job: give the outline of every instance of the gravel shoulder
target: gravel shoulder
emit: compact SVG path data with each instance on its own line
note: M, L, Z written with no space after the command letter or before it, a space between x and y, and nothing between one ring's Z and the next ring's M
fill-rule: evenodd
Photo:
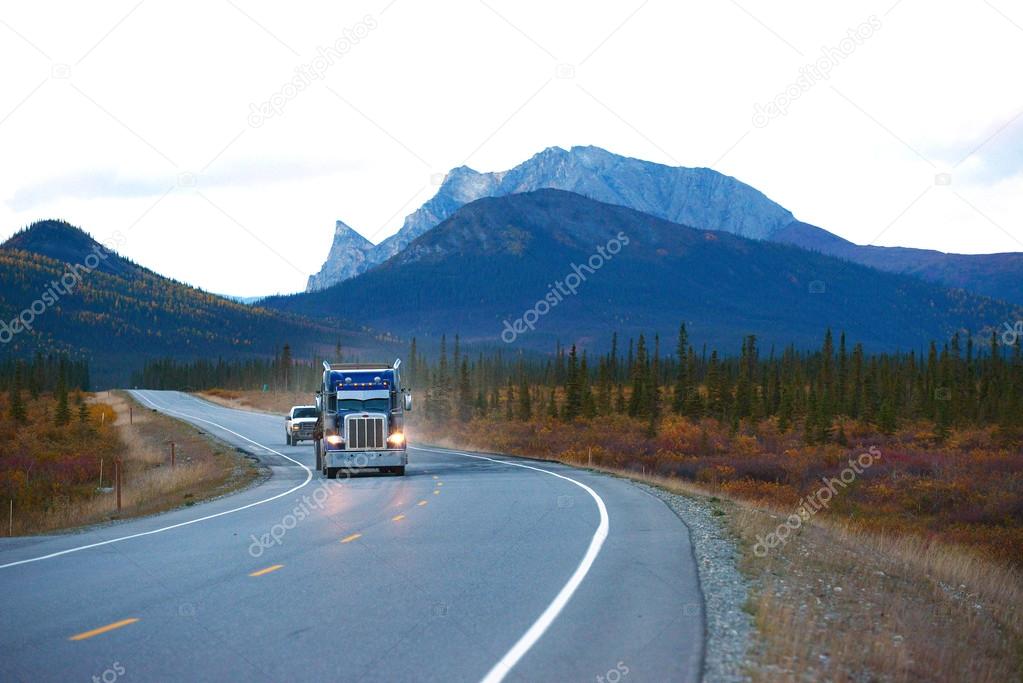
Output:
M739 551L735 540L724 522L724 514L711 498L698 498L680 495L655 486L634 482L639 487L664 501L682 520L689 530L694 553L697 563L704 604L706 635L703 679L704 683L735 683L748 681L749 654L754 633L753 619L747 611L750 594L750 584L738 569Z

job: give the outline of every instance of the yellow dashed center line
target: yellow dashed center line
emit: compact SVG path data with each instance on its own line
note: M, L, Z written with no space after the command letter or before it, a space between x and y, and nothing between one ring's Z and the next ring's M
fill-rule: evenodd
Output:
M248 575L251 577L256 577L261 576L280 569L285 565L281 564L277 564L266 568L253 572Z
M436 480L436 479L440 478L436 475L433 475L432 478Z
M348 536L347 536L341 540L341 543L348 543L353 541L361 537L363 535L360 533L354 533Z
M441 490L434 490L433 493L435 495L439 495L440 491Z
M400 521L405 518L405 514L399 514L392 518L392 521L396 521L394 522Z
M440 487L443 486L443 482L437 482L436 486Z
M78 641L88 639L93 637L122 627L139 621L139 618L130 618L119 621L88 631L70 637L69 640L74 641Z
M427 505L428 500L422 500L417 503L418 506L423 506Z

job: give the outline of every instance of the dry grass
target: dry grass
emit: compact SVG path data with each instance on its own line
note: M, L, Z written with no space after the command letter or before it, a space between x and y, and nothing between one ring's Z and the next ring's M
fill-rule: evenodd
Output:
M247 485L259 475L257 467L225 444L215 441L192 426L154 412L142 406L126 395L116 392L90 397L91 412L100 414L104 428L114 428L119 446L117 453L123 460L124 470L121 511L117 510L113 484L113 463L110 457L96 459L96 492L88 497L68 497L52 501L46 510L31 510L15 516L15 534L32 534L69 528L100 522L158 513L222 495ZM175 468L170 466L170 441L175 442Z
M1023 593L1021 577L1013 570L952 546L925 543L913 536L880 536L815 520L799 529L787 542L761 558L750 552L758 538L775 529L785 516L731 500L727 518L745 550L742 568L757 588L751 603L761 640L753 675L754 681L846 680L853 681L1014 681L1023 674L1023 626L1020 609Z
M253 390L242 391L218 389L212 389L196 393L199 397L226 407L260 411L283 415L287 413L294 405L312 405L314 400L313 394L309 392L264 392Z

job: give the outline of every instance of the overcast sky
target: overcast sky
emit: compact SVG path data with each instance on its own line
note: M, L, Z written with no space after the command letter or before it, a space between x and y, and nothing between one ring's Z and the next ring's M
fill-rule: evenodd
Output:
M127 236L121 251L146 267L212 291L246 296L300 290L326 256L337 218L376 242L399 229L403 218L431 196L444 172L463 163L482 171L507 169L548 146L598 145L614 152L674 165L708 166L755 186L805 220L859 243L911 246L970 253L1023 250L1023 91L1018 87L1023 54L1023 6L1009 0L886 0L882 2L621 0L617 2L476 0L291 3L245 0L128 0L120 3L34 2L0 8L0 238L41 218L63 218L102 239L117 230Z

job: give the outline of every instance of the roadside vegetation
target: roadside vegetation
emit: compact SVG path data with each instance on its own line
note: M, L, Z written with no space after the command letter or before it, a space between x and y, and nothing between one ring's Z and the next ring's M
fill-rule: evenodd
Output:
M38 384L26 390L26 376L38 369L29 364L18 364L4 379L9 386L0 397L0 536L34 534L165 511L224 494L252 482L259 472L253 463L224 444L213 440L193 427L148 410L121 393L90 394L79 387L69 388L68 378L75 378L70 361L54 357L43 361ZM122 508L118 512L114 483L114 460L123 462ZM175 467L170 466L170 442L175 443Z

